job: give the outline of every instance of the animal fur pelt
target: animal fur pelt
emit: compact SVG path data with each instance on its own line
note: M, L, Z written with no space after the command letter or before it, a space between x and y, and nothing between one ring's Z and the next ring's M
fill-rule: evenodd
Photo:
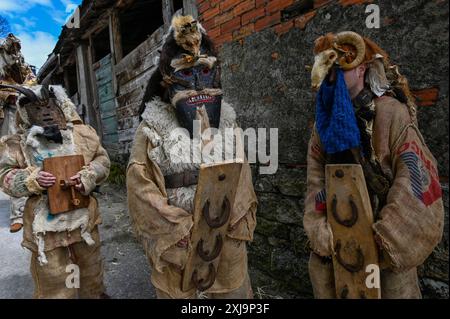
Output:
M188 135L184 138L179 138L179 135L172 134L181 127L176 117L174 106L155 98L146 104L146 108L142 116L143 120L147 124L143 131L153 146L149 154L150 159L156 163L164 176L179 173L186 171L199 169L201 163L193 163L189 161L191 154L179 154L179 158L174 159L178 154L175 154L174 149L188 149L192 142ZM193 201L196 189L196 185L191 186L171 189L167 189L169 202L188 211L192 211L193 207ZM221 115L219 130L224 137L226 128L236 128L236 114L232 106L225 102L222 102ZM212 163L216 159L212 156L206 156L202 158L202 163ZM233 150L233 140L228 140L225 150ZM236 156L234 154L221 154L222 159L224 155L228 158ZM216 147L223 147L213 140L212 143L216 143Z

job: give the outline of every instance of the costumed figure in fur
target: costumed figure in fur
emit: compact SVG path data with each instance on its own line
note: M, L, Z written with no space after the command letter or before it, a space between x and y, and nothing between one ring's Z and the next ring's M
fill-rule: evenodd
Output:
M31 85L36 83L36 78L30 66L25 61L21 51L21 44L19 39L10 33L5 39L0 40L0 84L19 84ZM18 92L13 89L5 88L0 90L0 138L10 135L15 134L17 130L15 118L16 108L16 100L18 96ZM21 198L11 197L10 228L10 232L14 233L20 231L23 225L23 214L26 198Z
M141 109L142 121L136 133L127 172L128 208L136 234L142 243L152 269L151 280L156 290L158 298L196 298L200 295L209 298L251 298L253 294L248 273L246 243L253 239L253 232L256 225L256 208L257 204L248 163L243 166L230 219L230 225L223 243L220 260L214 284L201 294L195 288L187 291L182 290L183 272L191 246L190 239L193 223L193 204L196 191L200 164L214 163L214 158L203 154L200 161L189 161L189 154L180 154L174 151L199 140L195 130L194 120L198 121L202 132L208 129L215 129L222 134L226 128L236 128L236 115L231 105L222 100L219 65L213 45L202 26L190 16L175 16L170 29L165 37L158 65L149 82ZM201 139L200 143L210 146L217 142L212 138ZM184 135L173 135L178 129L183 129Z
M100 241L98 225L101 221L97 201L91 192L109 176L110 161L107 153L100 143L99 137L93 128L83 124L73 104L62 87L49 85L49 76L39 85L28 86L8 85L0 85L1 89L11 89L20 93L17 99L17 121L18 133L2 138L0 145L0 185L8 195L16 197L28 197L23 218L23 246L32 252L30 269L35 285L34 298L100 298L106 296L103 281L103 264L100 252ZM83 155L85 164L80 172L71 178L77 191L90 198L88 208L82 208L56 215L50 213L47 189L56 183L56 177L42 169L44 160L48 157ZM65 268L71 264L77 265L80 270L80 285L77 289L66 286L67 273Z

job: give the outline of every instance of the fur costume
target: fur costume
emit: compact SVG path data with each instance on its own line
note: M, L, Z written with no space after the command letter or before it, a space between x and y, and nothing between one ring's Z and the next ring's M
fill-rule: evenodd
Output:
M198 170L201 163L215 163L217 154L221 163L224 158L235 158L234 147L222 147L222 141L216 137L226 135L227 131L237 127L235 113L232 106L221 100L220 71L214 48L205 31L192 17L175 17L169 32L165 37L158 68L150 78L141 108L142 121L136 133L127 171L127 187L129 211L136 234L142 243L152 268L151 281L156 289L158 298L196 298L195 288L185 292L181 290L183 272L191 246L184 248L177 245L181 240L189 237L193 224L193 203L197 185L194 184L171 188L167 187L165 176ZM230 219L230 228L224 242L214 284L204 292L212 298L251 298L252 294L247 268L246 242L253 240L253 232L256 225L256 212L257 200L253 189L250 166L245 162L242 170ZM217 132L205 140L187 130L182 115L194 109L195 117L189 117L199 121L202 135L210 128L215 128ZM192 160L193 150L189 145L203 145L215 150L220 148L221 152L203 153L197 162ZM229 145L234 141L225 138ZM214 127L213 122L220 118ZM189 150L184 153L176 150Z
M34 126L30 122L22 106L18 103L17 121L20 128L19 133L2 139L0 143L0 184L7 194L17 197L29 196L24 213L24 236L22 245L32 251L36 259L32 261L32 267L49 267L55 271L64 266L52 264L62 259L52 257L50 260L47 255L55 256L67 253L67 249L72 250L76 244L80 253L83 249L83 245L97 247L97 252L99 243L94 240L98 238L97 225L101 222L96 200L91 194L89 207L54 216L49 213L48 198L43 189L36 180L37 175L42 168L43 160L48 157L68 155L83 155L86 165L80 173L82 183L85 189L85 195L89 195L96 186L100 184L108 177L110 165L109 157L101 145L98 137L94 129L82 123L75 111L75 107L68 97L63 88L59 86L49 86L55 94L58 105L64 113L67 124L67 129L61 130L63 140L61 144L50 141L40 135L43 131L42 127ZM33 274L36 284L36 294L44 298L63 296L69 296L64 283L54 283L55 278L48 277L43 278L35 277L46 271L38 269ZM101 267L100 254L90 256L86 263L91 263L93 267ZM101 270L97 279L98 287L102 286ZM40 91L40 86L30 87L38 95ZM39 266L33 266L35 262L39 262ZM60 287L56 290L53 285Z
M36 82L34 74L30 67L25 61L23 56L20 51L20 40L11 34L0 43L0 84L32 84ZM16 134L17 129L16 125L16 110L15 101L18 95L15 90L7 89L0 89L0 137ZM23 214L26 198L17 198L11 197L11 214L10 216L11 224L23 224Z

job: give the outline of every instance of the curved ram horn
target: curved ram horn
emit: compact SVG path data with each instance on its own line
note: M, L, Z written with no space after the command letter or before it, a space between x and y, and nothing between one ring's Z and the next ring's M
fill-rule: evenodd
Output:
M357 55L354 61L350 63L346 63L345 57L340 57L339 63L343 70L349 70L354 68L361 64L364 60L365 56L365 50L366 48L364 40L360 35L354 32L350 31L345 31L337 34L336 37L336 45L340 46L344 44L348 44L353 45L356 49Z
M203 243L204 243L203 239L200 240L197 245L197 252L200 257L203 261L209 262L217 258L219 255L221 251L223 246L223 242L222 238L220 234L219 233L216 237L216 242L213 251L210 253L209 251L205 251L203 247Z
M332 201L332 206L331 208L332 214L334 218L339 224L344 226L347 227L351 227L356 224L356 223L358 219L358 212L356 204L355 204L352 196L349 196L349 201L351 209L351 217L347 219L343 219L339 217L337 210L337 199L336 195L334 195Z
M341 248L341 241L339 240L338 239L335 248L336 254L336 258L340 265L348 271L352 273L354 273L358 272L362 270L364 266L365 260L363 253L360 247L359 246L356 250L357 256L357 261L353 264L345 262L341 256L340 252Z
M0 88L10 88L15 90L21 93L27 97L30 101L31 102L38 102L38 98L35 93L31 90L25 87L13 85L10 85L0 84Z
M214 219L210 216L209 212L210 204L209 200L206 202L203 208L203 216L205 220L209 227L214 228L219 228L226 224L231 214L231 206L229 201L227 197L225 195L225 197L222 204L222 214Z
M192 280L194 284L195 287L200 291L204 291L208 289L214 284L216 277L216 271L214 266L211 262L209 265L209 272L207 280L202 279L198 279L198 271L196 270L195 269L192 275Z

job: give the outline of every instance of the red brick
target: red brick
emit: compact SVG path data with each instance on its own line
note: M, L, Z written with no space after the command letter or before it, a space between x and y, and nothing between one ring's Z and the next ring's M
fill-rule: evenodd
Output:
M324 6L332 2L332 0L314 0L314 9Z
M439 89L437 88L427 88L425 89L412 91L412 95L416 98L416 104L419 106L431 106L435 105L438 99L439 95Z
M241 0L225 0L220 3L220 8L221 12L224 12L232 8L241 2L243 1Z
M241 18L239 17L235 17L235 18L221 25L221 33L223 34L234 31L235 30L240 28L241 26Z
M267 6L267 11L270 15L271 14L275 12L280 11L293 3L293 0L271 0Z
M359 4L369 3L374 2L371 0L339 0L339 4L343 6L344 7L352 5Z
M211 38L216 38L220 36L220 27L215 27L217 28L210 29L208 30L208 34L210 37Z
M264 0L256 0L255 3L256 8L258 8L262 6L265 6L266 1Z
M215 24L215 19L211 19L207 21L202 21L202 23L201 23L203 27L207 30L209 30L214 28L218 25Z
M218 6L216 7L206 11L202 16L203 20L206 21L216 16L220 13L220 10Z
M284 23L282 23L276 26L275 27L274 29L275 31L279 36L287 32L294 27L294 23L293 20L292 20Z
M227 33L222 35L216 39L215 40L215 44L216 46L220 46L224 43L227 43L232 41L233 39L232 33Z
M215 17L215 23L216 25L220 25L230 20L235 16L232 11L228 11L228 12L220 14Z
M271 16L267 16L256 21L255 24L255 31L258 32L262 30L272 26L280 22L280 12L277 12L277 13Z
M249 24L245 26L240 28L240 29L233 32L233 40L238 40L243 38L253 33L254 33L254 24Z
M202 3L198 5L198 10L199 14L202 14L209 9L210 9L210 3L207 1L206 1L202 2Z
M234 6L233 12L237 17L237 15L241 15L244 13L254 8L255 6L255 0L246 0L248 1L244 1L235 7Z
M242 25L244 25L250 22L254 22L257 19L261 17L265 16L265 8L263 7L256 9L246 13L242 15Z
M306 26L309 21L316 15L316 11L311 11L295 19L295 26L298 27L303 30Z

